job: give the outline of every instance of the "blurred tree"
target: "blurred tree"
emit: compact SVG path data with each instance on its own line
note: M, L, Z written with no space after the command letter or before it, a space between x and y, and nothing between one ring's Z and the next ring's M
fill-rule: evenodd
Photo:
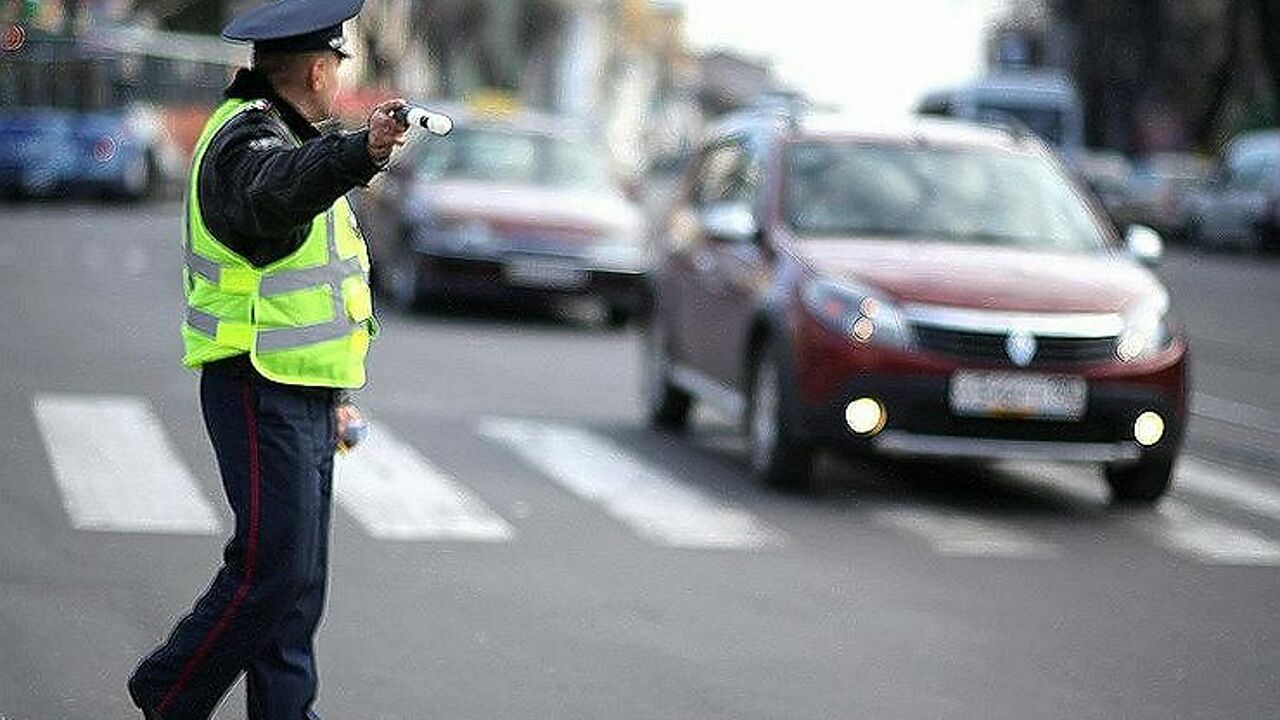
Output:
M148 17L161 29L176 31L209 34L218 34L228 16L225 2L211 2L207 0L133 0L133 15L141 17Z
M1240 66L1244 46L1247 0L1229 0L1222 23L1220 34L1224 41L1222 45L1224 52L1212 76L1209 91L1194 129L1195 142L1202 147L1210 145L1233 88L1234 82Z
M1036 35L1046 44L1045 61L1073 75L1085 103L1087 142L1092 146L1137 153L1194 147L1210 150L1238 130L1257 125L1275 125L1280 104L1280 0L1019 0L1021 25L1005 23L1017 31Z
M1272 90L1272 100L1280 99L1280 8L1275 0L1254 0L1253 4L1256 17L1261 46L1262 55L1268 71Z

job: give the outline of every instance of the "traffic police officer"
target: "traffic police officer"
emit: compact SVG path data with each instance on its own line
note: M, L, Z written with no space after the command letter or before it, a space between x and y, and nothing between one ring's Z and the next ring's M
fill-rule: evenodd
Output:
M128 682L129 692L148 720L207 718L242 672L247 676L248 717L254 720L309 719L318 683L312 641L324 607L334 449L355 412L341 393L365 383L364 356L377 328L368 291L368 253L344 194L367 183L384 166L407 127L391 115L403 101L379 104L363 131L321 135L313 125L329 117L345 47L341 24L358 13L364 0L278 0L234 19L222 32L227 39L254 42L253 68L238 73L198 139L186 194L184 288L187 306L182 332L186 365L201 368L200 402L236 525L213 583L162 644L142 661Z

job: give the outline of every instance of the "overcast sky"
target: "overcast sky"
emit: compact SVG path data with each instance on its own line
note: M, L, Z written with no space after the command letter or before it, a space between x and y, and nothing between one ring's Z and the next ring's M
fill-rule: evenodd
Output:
M821 101L836 103L852 115L872 119L887 117L907 111L923 92L969 78L982 70L983 29L1005 0L711 0L682 0L686 13L686 32L691 45L698 49L729 47L750 55L772 59L778 77Z

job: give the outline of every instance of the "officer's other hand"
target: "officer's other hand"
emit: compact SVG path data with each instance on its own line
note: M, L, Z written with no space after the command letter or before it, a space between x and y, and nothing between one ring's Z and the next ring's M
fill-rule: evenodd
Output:
M359 409L355 404L348 401L340 404L334 408L335 418L335 445L342 452L346 452L354 448L363 438L367 429L367 423Z
M393 113L407 104L403 99L398 98L381 103L375 107L368 119L368 153L377 165L385 165L394 149L404 144L408 126L393 117Z

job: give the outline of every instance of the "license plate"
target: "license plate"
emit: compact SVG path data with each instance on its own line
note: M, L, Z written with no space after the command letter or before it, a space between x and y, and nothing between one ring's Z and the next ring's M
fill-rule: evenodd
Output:
M561 262L538 260L513 260L506 264L504 272L505 279L511 284L528 287L552 289L576 289L585 286L587 282L587 272L581 268Z
M961 416L996 417L1071 421L1080 419L1084 414L1087 402L1087 382L1081 377L1000 372L961 371L954 374L950 383L949 399L952 412Z

